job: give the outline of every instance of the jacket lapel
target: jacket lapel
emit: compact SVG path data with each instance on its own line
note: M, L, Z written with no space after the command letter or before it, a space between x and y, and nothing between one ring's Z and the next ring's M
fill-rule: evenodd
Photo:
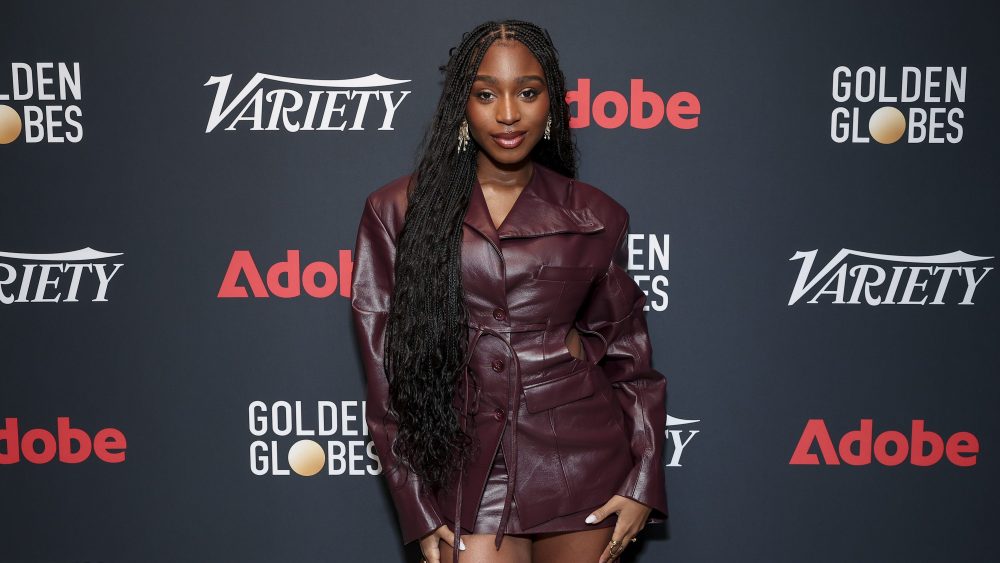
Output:
M467 211L463 222L476 231L490 242L499 254L500 242L497 231L492 222L492 219L479 182L477 178L473 184Z
M485 198L478 180L474 181L472 192L464 222L491 242L502 259L501 239L535 237L563 233L589 233L601 231L606 225L587 207L571 209L568 204L572 181L535 162L533 176L520 194L498 230L494 227Z

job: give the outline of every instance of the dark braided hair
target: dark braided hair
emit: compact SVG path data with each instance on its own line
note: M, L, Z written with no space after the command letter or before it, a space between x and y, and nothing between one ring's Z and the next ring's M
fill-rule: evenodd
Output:
M455 472L472 457L478 444L461 429L457 411L452 406L469 338L461 269L462 225L476 177L478 145L471 139L464 153L457 150L458 131L465 114L473 80L488 47L496 40L517 40L526 46L542 66L550 100L551 140L540 140L529 155L534 160L568 177L576 178L576 148L571 136L564 74L559 67L557 52L547 31L527 21L485 22L463 35L459 46L450 48L448 64L441 66L445 82L433 121L425 133L418 164L408 187L408 207L397 245L395 261L395 282L385 336L385 370L389 380L389 413L398 419L398 434L392 445L393 453L435 491L448 483Z

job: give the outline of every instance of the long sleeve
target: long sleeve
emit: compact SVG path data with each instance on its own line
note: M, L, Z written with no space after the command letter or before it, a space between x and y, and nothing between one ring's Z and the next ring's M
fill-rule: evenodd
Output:
M384 369L384 338L390 299L393 287L393 267L395 255L395 242L368 197L359 227L355 250L351 292L352 314L367 382L366 401L366 421L381 463L397 513L404 545L417 540L444 524L437 504L418 477L406 468L392 453L391 446L397 430L397 420L388 414L389 385Z
M630 435L634 467L616 493L651 507L650 523L663 522L667 516L667 507L663 455L666 425L665 397L666 393L666 378L651 367L651 345L643 309L647 297L627 272L627 249L626 238L629 224L627 212L609 267L595 282L587 299L574 321L589 360L600 364L616 391L616 395L624 410L627 431Z

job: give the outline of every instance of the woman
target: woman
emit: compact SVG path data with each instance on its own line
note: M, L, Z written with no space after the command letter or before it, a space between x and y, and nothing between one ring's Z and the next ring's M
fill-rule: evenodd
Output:
M531 23L511 20L485 23L466 33L445 67L445 85L416 170L369 194L359 227L353 274L352 306L368 383L366 417L399 517L404 543L419 539L421 551L429 563L470 554L475 561L519 562L606 561L613 560L647 523L663 522L667 515L662 456L665 425L665 378L650 366L651 351L643 311L645 296L625 271L628 212L596 187L575 180L576 166L563 74L548 33Z

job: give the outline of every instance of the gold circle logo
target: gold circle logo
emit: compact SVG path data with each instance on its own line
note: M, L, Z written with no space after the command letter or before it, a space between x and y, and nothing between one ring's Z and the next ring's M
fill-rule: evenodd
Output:
M8 144L17 139L21 132L22 128L22 122L18 113L11 107L4 105L0 105L0 144Z
M906 127L906 122L903 114L899 109L889 106L885 106L875 111L872 115L869 121L869 130L872 138L876 141L882 144L891 144L896 142L901 138L905 131Z
M293 471L302 476L313 476L323 469L326 463L326 457L322 446L313 440L304 439L297 442L289 449L288 458L289 465Z

